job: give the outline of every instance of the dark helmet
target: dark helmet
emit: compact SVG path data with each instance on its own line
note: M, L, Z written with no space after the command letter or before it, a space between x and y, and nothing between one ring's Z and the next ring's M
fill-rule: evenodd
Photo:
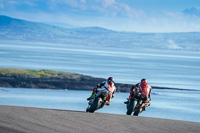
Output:
M141 83L147 83L147 80L143 78L141 81Z
M113 82L114 84L114 78L113 77L109 77L108 80L108 82L111 82L109 83Z

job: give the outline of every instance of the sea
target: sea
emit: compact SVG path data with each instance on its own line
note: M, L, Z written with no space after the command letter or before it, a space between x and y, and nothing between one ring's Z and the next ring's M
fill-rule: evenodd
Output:
M7 68L30 69L39 70L44 69L82 74L102 78L114 77L116 83L137 84L142 78L146 78L148 82L151 86L174 88L177 89L152 89L152 101L151 106L147 108L147 110L140 114L140 116L160 118L199 122L200 122L200 53L175 51L177 52L166 51L135 49L131 49L107 47L86 47L57 44L11 43L0 42L0 68ZM37 89L23 88L12 88L0 87L0 105L24 106L46 108L81 111L85 111L88 104L86 99L90 96L91 91L75 90L70 90L74 88L67 88L64 90ZM111 105L96 111L102 113L106 113L126 115L126 105L122 102L125 102L130 93L117 92L115 97L111 100Z

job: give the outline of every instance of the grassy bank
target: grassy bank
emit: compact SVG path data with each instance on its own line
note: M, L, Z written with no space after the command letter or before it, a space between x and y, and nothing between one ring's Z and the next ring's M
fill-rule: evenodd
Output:
M96 84L106 80L107 79L101 78L97 78L85 75L77 74L73 73L63 72L48 70L39 70L21 69L1 68L0 69L0 87L4 87L23 88L33 88L54 89L61 89L82 90L92 90L93 88ZM116 83L115 86L116 84L117 91L125 92L129 92L132 85L128 84ZM189 89L173 88L152 86L153 89L165 89L182 90L195 91L197 90Z
M66 77L70 77L75 79L76 78L80 78L81 76L82 75L72 73L64 72L55 71L42 69L43 70L37 70L21 69L16 69L4 68L0 68L0 74L5 75L24 75L37 78L46 77L61 77L59 76Z
M63 72L48 70L38 70L20 69L0 68L0 78L1 82L0 83L0 87L24 88L33 88L52 89L62 89L81 90L92 90L96 84L106 80L106 79L101 78L97 78L85 75L77 74L73 73ZM117 92L118 91L128 92L130 88L130 85L126 84L124 84L116 83Z

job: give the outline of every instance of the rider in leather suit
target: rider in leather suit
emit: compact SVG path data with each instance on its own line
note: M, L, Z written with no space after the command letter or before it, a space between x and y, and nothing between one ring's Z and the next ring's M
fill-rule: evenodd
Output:
M150 102L151 100L150 96L151 92L151 86L148 84L146 79L142 79L140 83L133 85L130 90L130 95L128 99L129 100L123 103L128 104L130 99L137 96L140 92L141 96L141 100L144 102L142 103L146 102L149 103L149 107L150 106ZM144 109L145 111L145 108Z
M115 97L114 96L114 95L116 91L116 88L114 84L114 78L113 77L109 77L107 81L103 81L102 83L96 85L93 90L92 95L88 98L86 99L89 100L95 97L96 93L97 91L98 93L98 88L102 88L102 87L106 89L110 89L108 90L112 93L110 94L108 94L108 96L106 100L106 102L107 100L106 105L110 105L110 99Z

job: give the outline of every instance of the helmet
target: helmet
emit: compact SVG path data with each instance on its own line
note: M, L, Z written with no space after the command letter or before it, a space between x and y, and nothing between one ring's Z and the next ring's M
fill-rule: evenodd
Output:
M109 83L113 82L114 84L114 78L113 77L109 77L108 80L108 82L111 82Z
M147 83L147 80L143 78L141 81L141 83Z

